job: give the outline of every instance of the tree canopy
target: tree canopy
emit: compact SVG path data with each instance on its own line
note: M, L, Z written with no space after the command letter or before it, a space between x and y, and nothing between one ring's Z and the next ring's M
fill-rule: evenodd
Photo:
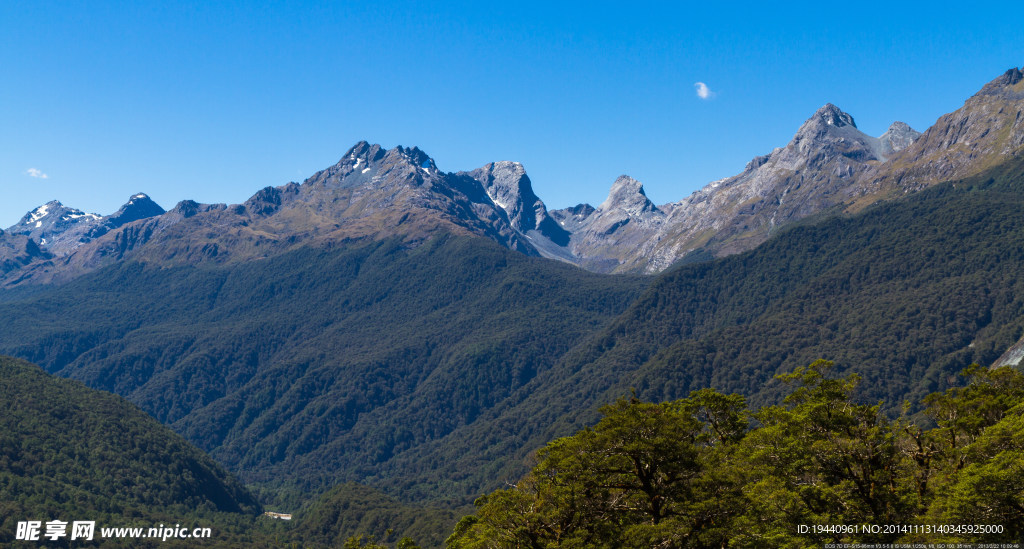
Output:
M802 547L826 543L999 542L1024 540L1024 404L1018 404L1024 390L1024 375L1010 368L989 370L974 366L964 372L970 384L924 398L925 416L891 419L880 412L880 407L853 401L858 376L830 377L831 363L823 360L778 377L792 386L783 403L749 412L742 397L704 389L680 400L658 403L623 398L601 409L603 417L595 426L552 442L536 453L534 468L515 485L478 498L476 514L464 517L446 542L449 549L585 547Z

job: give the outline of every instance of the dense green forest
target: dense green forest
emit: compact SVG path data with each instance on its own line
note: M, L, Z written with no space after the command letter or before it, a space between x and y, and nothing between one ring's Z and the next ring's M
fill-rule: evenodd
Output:
M889 419L878 407L854 402L853 395L859 376L830 377L831 362L819 361L779 378L790 391L782 403L750 412L743 397L706 389L692 393L688 398L655 404L627 398L602 408L603 418L593 427L550 443L536 453L534 468L514 486L478 498L476 514L463 517L446 543L449 549L522 547L637 548L731 547L798 548L833 543L1024 543L1024 375L1010 368L989 369L973 366L966 371L970 385L927 396L921 403L932 426L925 429L903 418Z
M262 509L252 494L201 451L121 397L85 387L80 382L58 378L23 360L0 356L0 520L0 544L13 544L18 522L32 520L95 521L97 527L154 527L160 524L209 527L213 532L209 541L102 539L96 529L92 543L76 539L72 546L174 547L203 545L219 547L340 547L347 542L368 544L373 533L382 533L376 540L393 546L404 537L412 536L426 547L438 547L458 517L452 510L404 505L371 488L354 484L340 485L301 510L292 523L261 516ZM27 547L41 542L24 542Z
M36 366L16 359L0 356L0 543L13 541L17 522L31 520L94 520L98 526L155 526L160 523L197 525L214 528L218 542L235 546L258 544L256 521L261 509L252 495L208 456L121 397L86 388L81 383L53 377Z
M205 450L246 481L279 488L275 502L291 508L336 483L353 480L387 487L413 500L442 496L464 502L477 495L479 476L466 480L433 478L415 492L379 473L381 464L426 441L440 439L456 427L470 423L555 363L558 357L624 309L648 281L642 278L595 275L565 264L523 256L482 239L441 237L413 249L394 241L350 244L333 248L308 248L264 260L235 265L163 268L135 263L121 264L48 291L10 294L0 308L10 327L0 333L0 349L43 365L46 369L125 396Z
M337 547L354 537L365 536L379 544L395 545L403 538L414 540L423 547L441 547L447 535L460 516L451 509L404 504L372 488L352 483L347 483L335 487L297 515L294 531L308 543L319 544L330 547Z
M890 418L876 405L860 404L855 398L859 376L834 377L831 363L820 361L780 378L788 393L782 403L750 411L743 396L704 389L682 399L657 404L623 398L603 408L601 422L576 434L551 442L532 457L534 468L513 486L478 498L476 512L459 521L445 544L451 548L510 547L802 547L833 542L1024 542L1024 403L1024 375L1010 368L992 370L973 365L963 373L971 383L922 399L923 416ZM95 519L100 525L149 526L166 521L214 527L213 546L399 548L438 547L456 518L451 510L405 505L373 489L353 484L340 485L300 512L292 524L260 517L254 498L198 450L123 399L51 376L23 360L0 358L0 394L3 398L0 494L5 520L0 526L0 541L11 542L18 519ZM118 546L118 542L98 541L77 546ZM139 546L138 540L121 542L120 546ZM843 525L840 530L814 526Z

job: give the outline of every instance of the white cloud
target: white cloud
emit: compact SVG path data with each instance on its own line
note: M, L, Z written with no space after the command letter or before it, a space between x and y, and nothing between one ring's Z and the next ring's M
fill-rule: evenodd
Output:
M31 177L36 178L43 179L47 179L48 175L44 173L40 170L35 168L28 168L25 173Z
M716 94L703 82L697 82L693 85L695 86L697 96L702 99L705 100L711 99Z

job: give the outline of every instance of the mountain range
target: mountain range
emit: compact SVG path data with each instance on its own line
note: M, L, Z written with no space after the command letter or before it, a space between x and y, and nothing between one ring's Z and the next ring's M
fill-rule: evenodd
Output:
M184 200L167 213L141 193L111 216L88 214L53 201L38 207L0 235L0 260L6 285L67 279L126 257L150 261L236 261L268 257L274 253L315 242L396 236L414 243L439 230L483 236L526 254L560 259L596 272L660 272L683 258L719 257L751 249L781 227L821 212L860 207L902 192L915 191L942 180L976 173L1019 150L1024 140L1019 104L1022 95L1020 70L1012 68L922 134L897 121L878 139L860 132L852 116L828 103L803 123L790 143L751 160L741 174L711 183L681 201L657 206L646 197L641 183L625 175L616 179L604 203L549 211L535 192L521 163L500 161L469 172L443 173L429 156L415 147L388 150L361 141L336 164L299 184L265 188L240 205L204 205Z
M772 376L823 357L865 377L861 397L885 402L886 410L957 383L955 373L972 362L1019 364L1024 322L1020 209L1024 206L1024 74L1012 68L920 134L899 121L878 138L861 133L851 115L828 103L803 123L789 143L751 161L741 174L712 183L679 202L655 206L635 178L617 177L604 203L549 211L520 163L501 161L466 172L444 172L420 149L357 143L335 164L303 182L261 189L242 204L200 204L186 200L166 211L140 192L110 216L88 214L51 201L0 233L0 352L36 362L48 371L123 396L206 452L271 502L300 506L331 487L353 481L379 488L404 501L457 506L522 474L540 444L594 422L597 407L630 392L654 400L676 399L706 385L743 394L760 405L782 394ZM316 508L322 524L334 524L334 509Z

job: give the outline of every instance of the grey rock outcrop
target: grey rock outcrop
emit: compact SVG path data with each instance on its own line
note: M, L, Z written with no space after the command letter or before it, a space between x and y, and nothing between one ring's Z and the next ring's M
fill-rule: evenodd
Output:
M531 182L522 165L518 162L502 161L488 164L471 172L459 172L471 177L480 183L491 201L505 212L513 229L530 236L534 232L560 246L568 245L569 234L550 216L544 203L533 191Z

